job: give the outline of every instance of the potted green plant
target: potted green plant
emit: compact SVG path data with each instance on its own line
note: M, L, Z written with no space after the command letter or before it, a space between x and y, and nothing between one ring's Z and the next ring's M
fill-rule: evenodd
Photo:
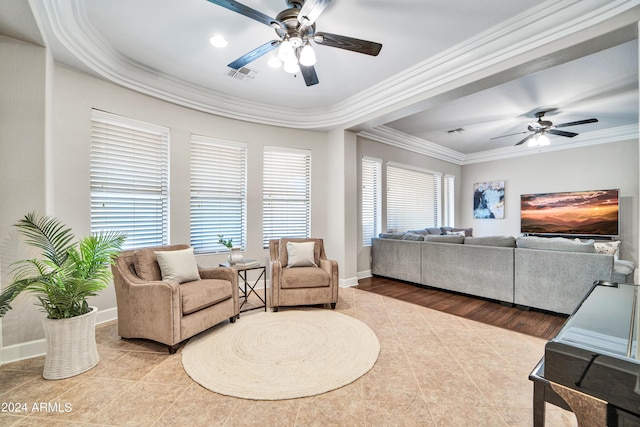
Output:
M240 247L233 246L232 239L224 239L224 235L218 235L219 238L218 243L228 248L230 252L228 256L228 261L231 265L241 261L243 258Z
M27 244L40 250L41 257L14 262L13 280L0 294L0 317L4 316L11 307L11 303L22 291L36 295L37 303L47 315L43 322L48 345L43 376L48 379L66 378L86 371L97 365L98 357L95 339L95 322L98 308L89 306L87 299L107 287L111 279L110 265L120 252L126 235L116 232L97 233L83 238L76 242L71 230L56 218L29 213L15 224Z

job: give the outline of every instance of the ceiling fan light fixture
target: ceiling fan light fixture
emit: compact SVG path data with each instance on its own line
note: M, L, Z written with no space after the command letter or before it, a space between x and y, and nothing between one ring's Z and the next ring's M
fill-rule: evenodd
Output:
M298 73L300 70L300 68L297 62L298 61L286 61L288 62L284 62L284 66L283 68L285 72L292 74Z
M280 45L278 49L278 59L284 63L290 62L297 61L295 54L294 48L289 40L284 40Z
M282 65L282 63L277 57L273 56L268 60L268 63L269 67L276 69L281 67Z
M550 145L550 141L548 137L543 133L541 133L536 135L529 139L528 145L529 147L533 147L540 146L540 147Z
M316 56L314 51L309 42L307 42L301 50L300 55L299 61L301 65L306 66L312 66L316 64Z

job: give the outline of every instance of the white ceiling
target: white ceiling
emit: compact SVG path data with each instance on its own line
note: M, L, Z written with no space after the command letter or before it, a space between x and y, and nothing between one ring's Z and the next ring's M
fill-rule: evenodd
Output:
M257 72L254 79L237 80L225 75L228 63L277 36L272 28L204 0L120 0L98 1L72 0L3 0L0 6L0 34L51 47L55 61L148 94L200 110L261 123L324 130L339 126L411 139L413 144L436 144L461 156L509 147L523 138L523 134L493 140L489 138L524 131L538 109L558 108L545 117L557 124L594 117L600 122L566 129L580 134L637 125L638 121L638 54L635 23L640 17L639 1L555 0L537 3L526 0L394 0L334 0L316 22L317 30L383 43L381 55L374 57L316 44L318 85L306 87L302 78L267 67L269 54L247 65ZM287 6L285 0L241 0L243 4L273 17ZM214 34L223 34L230 43L224 50L212 47L207 40ZM517 55L538 49L532 61L516 63ZM610 24L615 36L609 37L599 28ZM570 36L574 36L579 49L568 49ZM585 31L598 37L596 42L586 42ZM551 47L555 41L563 53L555 56ZM588 28L580 33L571 34L573 26ZM29 3L34 7L35 19L29 19ZM462 133L448 134L447 130L463 128ZM502 63L493 76L487 72ZM623 27L635 27L628 31L617 31ZM41 31L33 28L37 21Z

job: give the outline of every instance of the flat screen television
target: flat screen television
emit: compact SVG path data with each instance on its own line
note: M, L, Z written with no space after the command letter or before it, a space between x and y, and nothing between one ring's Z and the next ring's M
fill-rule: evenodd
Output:
M609 236L617 236L619 232L619 190L602 190L530 194L521 194L521 233L526 234L551 235Z

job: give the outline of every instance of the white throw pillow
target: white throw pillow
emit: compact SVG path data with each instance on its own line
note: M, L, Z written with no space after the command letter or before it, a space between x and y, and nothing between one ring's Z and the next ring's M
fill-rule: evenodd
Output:
M169 251L154 251L161 271L163 281L174 281L181 283L192 281L200 279L198 268L193 249L193 247L181 250Z
M316 266L314 258L314 252L315 242L287 242L286 248L287 250L288 263L287 268L296 267L303 267Z
M594 244L596 253L601 254L608 254L613 255L615 260L618 260L619 256L619 251L620 241L596 241Z

